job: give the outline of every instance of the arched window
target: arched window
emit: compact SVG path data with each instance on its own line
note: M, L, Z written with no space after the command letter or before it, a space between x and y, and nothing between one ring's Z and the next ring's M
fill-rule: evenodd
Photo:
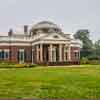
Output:
M55 38L60 38L56 35L52 36Z

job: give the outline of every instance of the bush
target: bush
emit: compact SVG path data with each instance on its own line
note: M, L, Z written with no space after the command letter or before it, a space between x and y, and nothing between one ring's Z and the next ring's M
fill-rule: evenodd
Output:
M36 67L38 65L32 64L16 64L15 63L14 68L27 68Z
M31 68L32 67L36 67L38 65L34 64L30 64L29 67Z
M96 65L100 65L100 60L89 60L89 64Z
M83 57L80 62L80 64L89 64L89 60L87 58Z
M89 59L90 60L100 60L100 55L91 55L86 57Z
M32 64L13 64L1 63L0 66L0 68L27 68L36 67L38 65Z
M34 64L25 64L24 67L27 68L36 67L38 65Z
M99 65L100 64L100 60L94 59L96 60L92 59L94 60L91 59L91 60L87 58L83 57L80 62L80 64L86 64Z
M15 63L14 68L24 68L25 66L25 64L16 64Z

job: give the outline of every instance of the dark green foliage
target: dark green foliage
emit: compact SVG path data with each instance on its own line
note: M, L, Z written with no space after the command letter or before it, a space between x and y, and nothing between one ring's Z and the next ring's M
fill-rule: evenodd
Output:
M84 57L80 60L80 64L89 64L89 62L88 58Z
M80 52L82 61L83 59L82 58L84 57L90 61L88 62L92 61L90 62L94 61L95 63L95 60L99 60L100 60L100 40L96 41L94 45L91 39L90 40L89 34L90 32L86 29L82 29L84 30L78 30L74 36L75 38L81 40L83 44L83 46L81 50L81 54ZM97 63L99 61L96 62Z
M95 59L97 60L91 59L91 60L85 57L84 57L80 60L80 64L85 65L83 64L88 65L86 64L95 65L100 65L100 59Z
M32 68L38 66L35 64L28 64L30 65L26 65L23 67Z
M74 36L76 39L80 39L81 40L83 44L83 48L84 50L88 50L92 48L93 44L91 40L89 38L89 31L86 29L82 30L78 30Z

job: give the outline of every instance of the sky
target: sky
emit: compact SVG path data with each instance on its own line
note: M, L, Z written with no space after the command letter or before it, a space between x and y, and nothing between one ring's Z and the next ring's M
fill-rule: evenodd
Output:
M34 24L40 21L51 21L59 25L65 33L75 33L77 30L82 29L87 29L90 31L90 35L91 39L95 41L99 39L100 39L100 0L0 0L0 35L8 34L7 33L10 27L15 29L17 27L28 24Z

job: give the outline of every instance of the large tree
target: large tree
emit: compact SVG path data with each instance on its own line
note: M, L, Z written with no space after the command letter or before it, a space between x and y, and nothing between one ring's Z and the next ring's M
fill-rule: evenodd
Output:
M89 32L90 34L89 30L85 29L80 29L82 30L78 30L75 34L74 36L77 40L78 39L82 41L83 45L81 52L81 57L85 57L89 56L92 52L93 45L92 41L89 36Z

